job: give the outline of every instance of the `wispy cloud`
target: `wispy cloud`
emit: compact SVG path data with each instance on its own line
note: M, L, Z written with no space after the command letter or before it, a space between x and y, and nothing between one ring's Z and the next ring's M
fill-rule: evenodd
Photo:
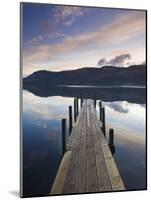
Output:
M64 37L65 36L64 33L60 32L55 32L48 35L49 38L60 37Z
M109 65L123 67L129 63L131 62L129 62L131 58L131 55L129 54L122 54L117 56L116 56L113 58L109 60L104 59L106 58L101 58L98 62L98 66Z
M103 27L98 27L98 31L90 32L86 32L82 34L78 34L74 36L70 36L64 37L63 41L61 43L48 45L38 45L33 49L28 49L30 50L24 52L23 60L24 62L24 66L38 65L38 64L50 61L56 60L60 60L62 57L72 53L79 53L81 54L89 50L100 49L103 47L113 45L121 44L127 40L130 39L134 38L142 34L146 35L145 34L145 16L144 12L133 11L133 13L126 13L126 15L121 15L117 16L117 18L109 24L107 24ZM64 11L61 15L65 18L70 15L70 11L66 12Z
M56 6L54 10L53 15L56 21L56 22L60 23L60 22L64 24L65 26L69 26L73 24L77 19L85 14L88 10L89 9L84 8L84 9L80 7L68 6Z
M34 37L33 37L31 41L30 39L30 43L38 42L39 41L43 40L43 36L42 35L38 35Z

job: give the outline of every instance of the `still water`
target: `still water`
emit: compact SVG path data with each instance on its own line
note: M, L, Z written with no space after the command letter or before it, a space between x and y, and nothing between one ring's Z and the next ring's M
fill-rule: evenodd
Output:
M26 90L23 90L23 188L24 196L36 196L47 195L50 191L60 163L62 154L61 131L61 118L68 118L68 106L73 104L73 98L74 94L72 93L71 97L63 97L63 95L54 96L36 95ZM146 106L144 96L135 101L134 100L130 101L123 99L117 100L106 99L103 103L106 113L106 132L108 133L109 128L114 128L115 136L115 150L114 157L127 190L146 189L146 138ZM142 92L138 93L142 95Z

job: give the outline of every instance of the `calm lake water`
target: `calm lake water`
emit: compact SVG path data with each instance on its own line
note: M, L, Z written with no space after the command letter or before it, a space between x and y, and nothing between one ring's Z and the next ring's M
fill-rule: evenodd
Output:
M68 118L68 106L73 104L73 98L74 94L72 93L71 97L65 97L61 94L60 96L36 95L23 89L23 188L24 196L36 196L47 195L50 191L59 166L61 159L62 152L61 133L61 118ZM146 189L146 138L146 108L144 96L140 97L135 100L135 92L134 96L131 101L126 98L121 100L121 98L114 100L109 99L103 100L103 105L105 106L106 116L106 132L108 133L109 128L114 128L115 134L115 152L114 157L122 177L127 190ZM141 95L143 88L142 88L139 94Z

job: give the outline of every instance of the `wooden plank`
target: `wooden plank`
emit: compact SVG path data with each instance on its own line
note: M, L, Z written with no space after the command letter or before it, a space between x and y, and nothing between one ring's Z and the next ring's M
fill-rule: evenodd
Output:
M79 122L79 126L77 127L77 131L78 130L75 138L76 138L72 144L72 148L71 149L72 151L69 165L66 176L65 182L63 188L63 194L69 194L74 193L75 183L76 174L77 170L77 165L79 154L79 143L81 135L82 125L84 114L84 107L82 111L81 120Z
M98 117L96 111L95 113L92 106L91 106L93 114L95 118L95 123L98 134L100 139L101 145L103 144L107 144L107 142L106 137L105 137L101 128L102 127L102 123L98 120Z
M77 165L77 172L76 176L75 185L74 193L85 193L87 188L86 181L86 109L84 109L84 117L82 126L80 142L80 146L79 157ZM86 105L85 106L86 108Z
M98 178L99 186L99 191L110 191L112 190L110 180L108 173L108 172L105 161L103 154L103 153L99 140L98 134L96 128L95 119L96 121L95 117L92 112L91 108L90 106L90 111L91 117L90 122L91 120L92 132L93 140L95 153L96 165Z
M71 155L71 151L67 151L64 155L58 170L58 172L53 185L51 190L50 195L58 194L62 194L63 187L65 180L66 175L69 163Z
M103 145L103 150L106 163L108 170L109 175L112 187L113 192L114 191L125 190L125 188L122 180L116 165L111 153L108 145Z
M101 128L102 127L102 123L98 120L98 116L96 111L94 110L93 105L89 106L91 107L91 111L95 119L94 121L95 123L96 130L98 134L101 144L102 147L102 144L107 144L107 142L106 137L105 137Z
M89 112L89 110L87 107L87 144L86 148L87 158L87 192L98 192L99 190L99 186L97 174L96 163L95 159L94 148L92 134L91 126L90 121L91 116Z
M84 108L82 108L79 120L78 124L76 128L76 131L73 133L75 134L72 139L70 145L70 149L73 149L76 144L77 146L77 143L80 144L78 143L80 138L79 139L80 135L79 133L81 133L82 125L84 118L85 106L82 107Z
M78 118L77 116L77 121L75 123L70 136L69 137L67 145L67 150L71 150L73 143L74 140L77 135L78 132L79 122L80 121L82 120L83 115L82 115L84 107L81 108L81 113L80 111Z
M121 177L116 165L116 164L110 150L106 139L104 135L100 129L100 123L95 114L94 112L94 114L96 118L95 123L96 121L96 126L98 133L100 145L102 146L103 154L108 171L109 176L111 184L112 190L115 191L121 190L125 190L124 184Z

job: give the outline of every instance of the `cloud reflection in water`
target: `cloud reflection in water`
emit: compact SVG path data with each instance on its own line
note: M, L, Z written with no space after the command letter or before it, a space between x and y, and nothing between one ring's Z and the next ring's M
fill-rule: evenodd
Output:
M142 105L140 104L130 103L126 101L117 101L115 102L104 102L103 105L105 106L106 110L106 119L108 122L109 123L113 124L116 126L128 129L132 132L137 132L137 134L144 135L145 131L145 119L146 115L145 110L145 106L143 103Z
M68 106L73 104L73 100L71 98L55 97L46 97L44 98L36 96L29 92L25 91L24 90L23 97L23 112L27 114L31 115L35 118L45 119L49 119L58 120L64 118L64 117L68 111Z

